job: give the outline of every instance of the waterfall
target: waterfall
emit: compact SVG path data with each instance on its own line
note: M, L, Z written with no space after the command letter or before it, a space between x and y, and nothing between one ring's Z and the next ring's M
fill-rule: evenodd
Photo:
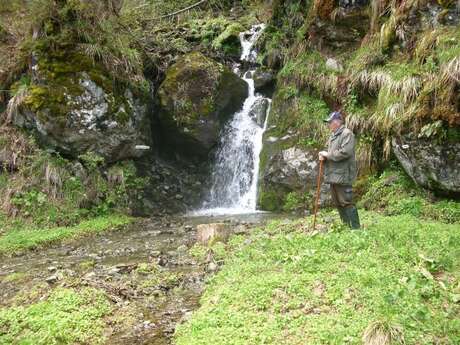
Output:
M201 209L195 212L196 215L208 215L231 214L252 213L256 212L257 190L259 171L260 153L262 149L263 137L267 124L267 119L271 104L271 99L262 96L255 92L253 76L255 71L257 53L254 46L266 26L261 24L253 26L249 31L240 34L242 48L241 63L235 67L235 73L242 75L242 79L248 84L248 97L245 101L241 110L234 114L231 121L226 125L221 134L219 145L214 158L211 177L211 187L208 196ZM249 66L246 71L240 72L241 66Z

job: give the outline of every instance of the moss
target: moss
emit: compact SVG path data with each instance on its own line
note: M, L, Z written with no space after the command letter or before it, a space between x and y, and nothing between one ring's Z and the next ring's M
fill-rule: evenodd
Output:
M230 25L213 41L212 46L214 49L221 50L227 55L235 56L239 56L241 53L241 46L240 42L239 37L240 32L244 31L246 29L239 23L234 23Z
M223 66L206 57L200 53L194 52L183 57L168 69L165 80L162 84L159 92L161 104L163 108L174 108L174 120L178 123L186 125L193 123L199 117L206 117L212 114L213 110L212 103L212 95L218 85L218 77L223 68ZM178 85L182 85L181 89L177 89Z
M271 211L271 212L280 210L283 204L283 199L279 194L274 191L271 191L259 190L258 201L258 206L263 210L267 211Z

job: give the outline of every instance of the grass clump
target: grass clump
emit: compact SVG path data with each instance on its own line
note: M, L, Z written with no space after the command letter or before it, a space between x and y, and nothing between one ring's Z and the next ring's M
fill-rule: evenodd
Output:
M103 216L84 221L77 225L66 227L42 228L25 228L22 226L10 229L0 236L0 254L11 254L19 251L38 247L39 246L66 239L75 238L87 234L97 233L127 224L133 220L129 217L124 215L111 215L109 216Z
M104 324L102 318L110 312L111 306L101 291L89 288L78 291L73 289L60 288L53 290L47 299L28 306L18 306L0 309L0 344L32 344L41 345L64 344L103 344L105 339L103 334Z
M374 213L361 212L366 229L357 232L340 230L311 236L304 232L305 224L276 221L264 228L252 231L251 242L237 242L226 259L226 264L218 274L212 278L202 299L200 308L189 321L178 328L176 336L177 345L220 344L230 345L247 344L363 344L374 344L377 337L399 344L404 340L406 344L432 344L441 340L452 345L460 341L459 305L455 301L458 294L459 256L457 245L460 235L459 226L433 222L421 222L418 218L408 215L387 217Z

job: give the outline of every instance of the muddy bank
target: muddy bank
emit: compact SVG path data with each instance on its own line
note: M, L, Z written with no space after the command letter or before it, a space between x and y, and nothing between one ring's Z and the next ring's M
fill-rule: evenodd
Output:
M20 256L1 259L0 272L0 308L9 307L13 305L28 305L47 298L54 288L59 287L79 289L85 287L90 287L102 290L113 306L112 312L104 319L106 326L104 331L107 344L170 344L177 323L189 317L192 311L197 308L203 290L206 277L218 270L218 266L208 265L213 260L211 252L205 259L193 257L190 252L196 241L196 225L204 223L227 222L232 230L242 233L249 232L254 225L263 223L274 216L266 214L258 214L235 217L203 217L187 218L183 217L141 220L122 229L59 245L38 251L28 252Z

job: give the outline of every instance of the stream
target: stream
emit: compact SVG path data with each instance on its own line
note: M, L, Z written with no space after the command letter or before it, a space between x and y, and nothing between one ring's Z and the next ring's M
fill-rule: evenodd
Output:
M254 225L263 223L275 215L259 213L240 216L202 217L176 217L160 219L146 219L138 221L124 228L35 251L29 251L19 256L1 258L0 271L0 308L10 306L17 297L36 295L40 300L48 295L52 288L61 287L77 288L92 287L103 290L114 306L114 310L106 321L109 326L105 331L107 344L158 345L171 344L176 325L189 317L192 311L198 308L206 277L216 272L219 266L209 269L209 260L200 261L190 256L189 249L196 243L196 225L208 223L225 222L237 233L247 233ZM20 280L10 281L4 278L13 273L22 275ZM154 272L143 271L142 267L155 267Z

